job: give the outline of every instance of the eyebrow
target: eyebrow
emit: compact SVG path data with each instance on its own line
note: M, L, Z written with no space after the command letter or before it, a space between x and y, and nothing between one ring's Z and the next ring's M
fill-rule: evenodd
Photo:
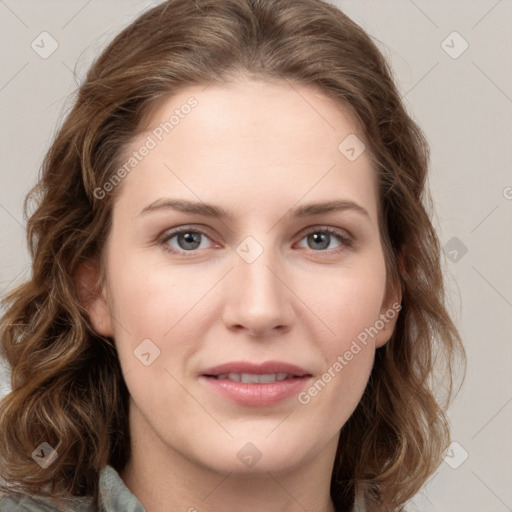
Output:
M198 202L180 199L161 198L146 206L137 216L142 216L158 210L166 209L170 209L185 213L201 215L206 217L233 220L235 216L230 212L219 206L214 205L202 202ZM350 200L340 199L322 202L310 203L290 209L284 217L305 218L338 211L352 211L363 215L370 219L369 213L360 205Z

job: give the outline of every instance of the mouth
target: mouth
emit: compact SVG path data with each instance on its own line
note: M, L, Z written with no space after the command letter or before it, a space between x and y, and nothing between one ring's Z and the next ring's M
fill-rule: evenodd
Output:
M276 373L259 374L247 373L236 373L232 372L218 375L206 375L204 376L219 380L229 380L235 382L240 382L248 384L269 383L296 378L302 378L295 375L282 372Z
M268 361L260 363L255 363L243 361L234 361L226 363L204 370L202 374L209 377L244 376L276 376L276 380L284 380L288 377L301 377L309 375L308 371L301 367L290 363L279 361Z
M270 406L275 405L299 393L312 376L304 369L298 366L278 361L271 361L260 364L241 362L231 362L208 369L200 374L200 380L205 383L209 390L214 392L218 396L240 405L249 406Z

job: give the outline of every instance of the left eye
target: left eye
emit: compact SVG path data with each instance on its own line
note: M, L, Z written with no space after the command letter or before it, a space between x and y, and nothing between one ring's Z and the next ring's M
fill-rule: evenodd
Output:
M318 249L322 251L328 248L333 237L339 240L340 242L333 252L338 252L345 247L350 247L352 244L352 239L340 232L339 231L327 228L315 229L310 231L302 240L305 239Z
M202 237L210 240L207 234L202 231L195 229L186 229L181 228L167 234L161 239L161 243L164 244L166 250L175 253L192 252L198 249L205 249L209 247L202 247ZM308 232L301 240L305 240L309 247L316 252L322 252L329 248L334 237L339 241L338 246L329 249L336 249L332 252L338 252L346 247L350 247L353 242L351 238L341 232L333 229L325 228L320 229L316 228ZM171 244L172 239L176 239L177 247Z

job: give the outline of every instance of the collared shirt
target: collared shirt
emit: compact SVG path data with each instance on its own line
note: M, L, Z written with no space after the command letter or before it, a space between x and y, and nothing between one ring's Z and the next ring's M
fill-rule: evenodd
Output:
M106 466L100 473L99 487L101 507L99 510L92 507L92 498L88 497L74 497L69 500L69 505L66 506L65 512L146 512L142 505L126 486L116 470L110 466ZM44 498L36 496L30 496L13 493L8 495L4 495L0 494L0 512L63 512L62 508L58 508L49 498Z

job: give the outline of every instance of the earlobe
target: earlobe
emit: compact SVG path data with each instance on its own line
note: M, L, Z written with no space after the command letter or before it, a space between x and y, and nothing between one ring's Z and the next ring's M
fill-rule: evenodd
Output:
M81 305L87 312L93 330L99 334L105 336L113 336L113 328L111 316L106 293L106 286L100 282L100 273L99 264L95 263L90 260L79 265L75 273L75 283L78 297Z

